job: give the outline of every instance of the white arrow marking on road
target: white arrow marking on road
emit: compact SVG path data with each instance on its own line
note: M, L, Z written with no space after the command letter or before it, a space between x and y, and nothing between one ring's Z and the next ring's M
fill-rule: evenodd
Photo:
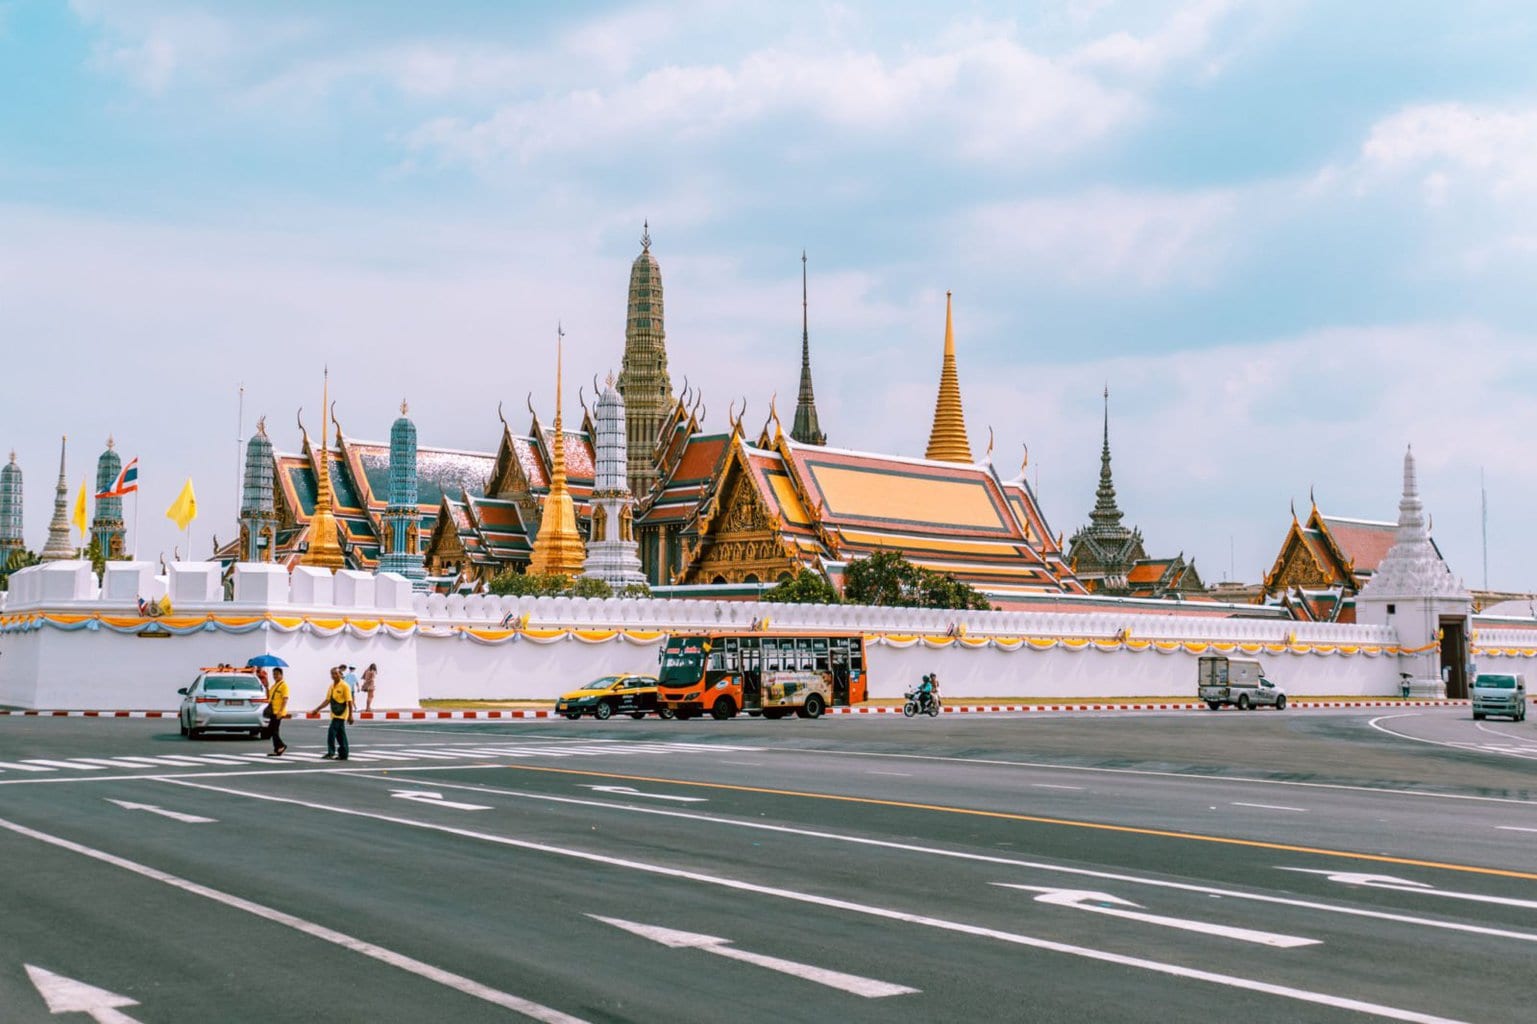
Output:
M108 801L125 809L134 810L140 810L185 823L216 823L217 819L210 818L166 809L153 805L117 800L108 798Z
M408 791L392 790L391 795L395 798L410 800L425 803L434 806L465 810L478 810L493 809L488 805L480 805L446 800L441 793L432 791Z
M694 948L705 952L778 971L868 998L917 993L918 989L749 952L735 948L728 939L632 922L589 914L592 918L675 949Z
M582 787L598 792L678 802L707 802L707 798L692 797L664 794L642 792L628 786L598 785L583 785Z
M116 1008L140 1005L135 1000L75 980L29 964L24 966L30 979L46 1004L51 1014L84 1013L100 1024L137 1024L137 1020L121 1012Z
M1537 909L1537 901L1437 889L1429 884L1392 876L1361 873L1335 872L1324 869L1307 869L1282 866L1281 870L1323 875L1330 880L1338 883L1422 894L1485 903L1533 909Z
M1319 940L1253 930L1205 922L1174 918L1139 912L1141 905L1102 892L993 882L996 886L1042 893L1034 899L1039 902L1079 909L1095 913L1280 948L1290 948L1318 944Z

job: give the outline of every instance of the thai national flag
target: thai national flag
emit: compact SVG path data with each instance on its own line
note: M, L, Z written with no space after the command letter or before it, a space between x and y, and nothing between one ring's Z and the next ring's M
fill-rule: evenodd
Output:
M137 456L126 464L111 487L106 490L95 495L97 499L104 498L120 497L137 490Z

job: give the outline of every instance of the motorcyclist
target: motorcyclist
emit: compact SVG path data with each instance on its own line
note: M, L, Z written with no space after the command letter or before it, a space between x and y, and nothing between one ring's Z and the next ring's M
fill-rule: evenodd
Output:
M918 693L920 704L923 710L927 711L932 702L938 698L938 683L936 674L927 674L922 677L922 681L918 688Z

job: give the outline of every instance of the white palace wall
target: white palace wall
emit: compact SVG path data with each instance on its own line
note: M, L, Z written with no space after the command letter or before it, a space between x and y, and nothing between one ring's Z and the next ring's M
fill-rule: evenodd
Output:
M1198 656L1209 650L1261 659L1269 675L1294 695L1396 695L1399 691L1399 642L1394 628L1217 617L1218 606L1202 605L1203 615L1107 610L1100 603L1082 612L976 612L667 599L507 598L413 593L403 577L241 564L234 571L232 599L225 600L218 564L176 563L162 577L148 563L112 563L99 585L85 562L56 562L19 571L0 605L0 705L25 708L170 709L203 664L243 664L254 654L270 652L286 659L295 706L306 709L320 702L330 664L379 665L378 708L415 707L422 698L550 699L584 680L616 671L653 671L666 632L710 627L851 630L866 634L871 698L897 697L924 672L938 672L947 698L1192 697ZM1481 664L1537 656L1537 623L1502 619L1474 652ZM170 612L148 618L138 604L168 596Z

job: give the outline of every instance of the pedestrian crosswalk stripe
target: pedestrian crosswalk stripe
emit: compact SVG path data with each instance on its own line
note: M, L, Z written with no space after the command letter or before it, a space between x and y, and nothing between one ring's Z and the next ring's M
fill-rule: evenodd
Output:
M76 762L42 759L24 759L25 763L43 766L49 768L70 768L80 770L95 771L104 770L102 766L98 765L75 763Z
M20 763L16 763L0 761L0 771L7 770L15 770L29 772L46 772L54 769L49 768Z

